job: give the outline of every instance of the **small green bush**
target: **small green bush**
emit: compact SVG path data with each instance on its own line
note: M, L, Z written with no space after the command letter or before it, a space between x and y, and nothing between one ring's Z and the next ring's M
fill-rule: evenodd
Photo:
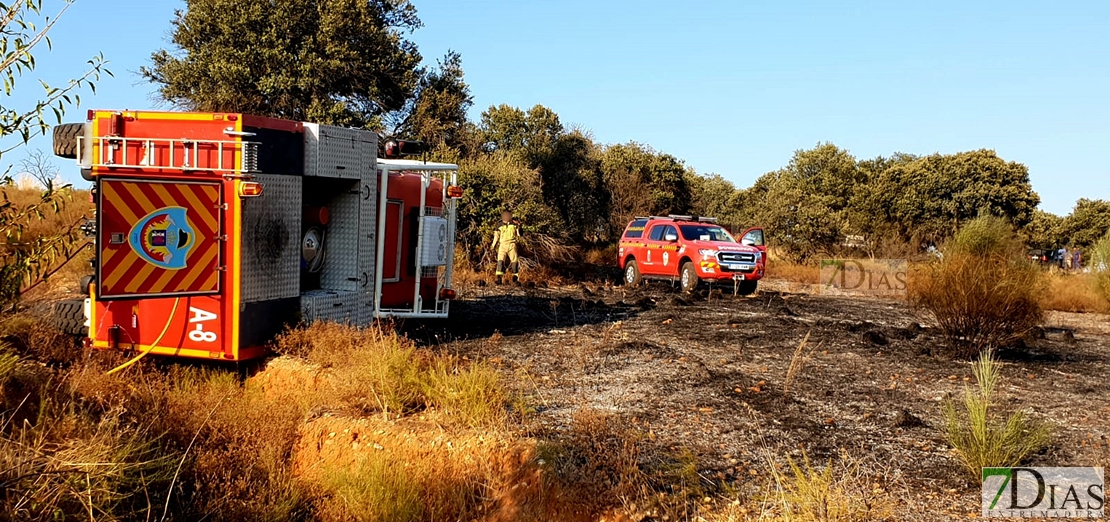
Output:
M1047 425L1029 420L1022 411L1015 411L1003 420L992 412L992 398L999 378L1001 365L987 351L972 365L977 384L976 388L965 388L962 413L957 405L957 401L950 397L944 403L945 433L947 441L957 452L963 465L973 478L978 479L983 467L1009 467L1019 464L1030 454L1044 447L1050 439L1051 433Z

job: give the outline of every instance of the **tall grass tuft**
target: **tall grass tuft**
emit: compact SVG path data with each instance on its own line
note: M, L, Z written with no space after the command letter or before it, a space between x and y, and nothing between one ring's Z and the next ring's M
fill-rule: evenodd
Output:
M836 464L831 460L821 469L815 468L804 451L801 464L788 456L789 473L782 473L770 461L772 476L776 486L776 502L781 520L803 522L862 522L884 518L883 508L885 492L872 487L862 472L859 463L845 454L841 454ZM760 513L762 518L770 513Z
M990 350L1013 343L1027 334L1041 322L1043 314L1040 303L1045 284L1041 271L1024 259L1023 248L1007 221L996 217L981 217L967 223L945 247L943 258L923 267L911 275L909 289L910 302L932 314L938 322L953 357L971 359L984 350Z
M1104 300L1110 301L1110 231L1092 247L1088 262L1088 266L1095 275Z
M65 388L50 385L51 373L39 364L19 358L8 347L0 345L0 464L0 520L42 521L74 518L106 521L149 518L158 513L150 499L164 490L172 472L172 459L160 449L148 424L126 423L118 410L99 416L68 394Z
M291 331L279 339L278 346L283 353L302 356L319 365L331 376L332 392L340 405L365 413L382 413L384 417L394 418L429 409L458 423L469 426L496 426L505 420L508 397L495 370L487 365L447 354L439 354L416 348L412 342L391 331L376 328L358 329L332 323L318 323L306 328Z
M1003 420L993 413L992 404L995 388L999 380L1001 364L994 359L989 352L984 352L973 365L976 388L965 388L962 413L957 406L957 401L949 397L944 404L945 434L947 441L957 452L964 467L975 478L979 478L982 467L1007 467L1017 465L1029 455L1045 446L1049 441L1051 433L1047 425L1031 421L1020 411L1015 411Z

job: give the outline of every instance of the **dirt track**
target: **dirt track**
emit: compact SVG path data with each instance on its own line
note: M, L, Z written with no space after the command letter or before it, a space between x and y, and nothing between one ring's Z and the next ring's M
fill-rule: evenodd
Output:
M404 330L420 343L497 363L537 408L532 433L564 430L574 412L584 407L617 413L651 436L660 452L688 449L696 455L700 476L709 480L737 484L741 495L753 495L766 486L767 454L780 463L805 452L819 463L845 450L875 483L898 497L899 519L935 520L978 513L978 487L968 483L942 437L941 401L948 393L961 393L972 372L968 363L934 357L930 352L943 341L929 322L896 300L820 296L766 290L787 287L770 281L757 296L745 297L704 293L685 298L661 283L632 291L586 285L555 289L474 287L455 304L447 324L408 324ZM1043 338L1028 340L1030 351L1023 355L1001 354L1006 364L999 392L1001 406L1023 408L1056 426L1053 446L1031 459L1038 465L1109 465L1105 434L1110 433L1110 409L1103 400L1110 389L1110 320L1106 316L1050 313ZM787 389L786 376L797 347L808 334L812 355Z

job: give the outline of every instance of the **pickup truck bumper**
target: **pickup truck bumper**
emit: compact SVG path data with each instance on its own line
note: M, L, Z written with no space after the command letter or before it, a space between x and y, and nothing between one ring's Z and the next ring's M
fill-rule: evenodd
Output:
M764 275L764 265L760 263L736 263L725 265L720 264L715 261L703 261L696 264L698 276L704 280L732 280L736 279L747 280L760 280Z

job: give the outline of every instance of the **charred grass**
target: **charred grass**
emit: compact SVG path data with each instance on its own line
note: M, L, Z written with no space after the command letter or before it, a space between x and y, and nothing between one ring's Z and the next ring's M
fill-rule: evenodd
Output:
M592 288L591 302L601 299L605 307L641 302L648 306L611 319L567 324L529 310L533 299L581 303L581 286L526 294L509 293L459 303L453 311L460 319L446 327L454 338L430 344L471 358L495 361L519 393L527 395L533 408L523 425L552 452L541 452L546 463L558 462L560 477L585 477L588 484L609 484L610 512L632 519L713 520L936 520L963 517L978 509L976 493L958 472L964 464L946 441L943 396L959 396L975 377L969 364L950 358L943 329L901 300L833 297L763 291L751 298L703 293L683 297L661 284L636 289ZM1027 337L1000 355L1005 358L1006 389L994 398L1002 408L1057 427L1051 446L1026 456L1024 462L1042 465L1098 461L1096 421L1074 400L1105 387L1097 377L1110 360L1100 344L1109 332L1098 317L1052 313L1044 335ZM497 299L499 317L516 316L529 325L490 336L482 320L489 299ZM624 434L614 438L598 418L610 419ZM608 462L581 455L609 454ZM578 449L558 450L569 443ZM694 473L678 472L685 465Z

